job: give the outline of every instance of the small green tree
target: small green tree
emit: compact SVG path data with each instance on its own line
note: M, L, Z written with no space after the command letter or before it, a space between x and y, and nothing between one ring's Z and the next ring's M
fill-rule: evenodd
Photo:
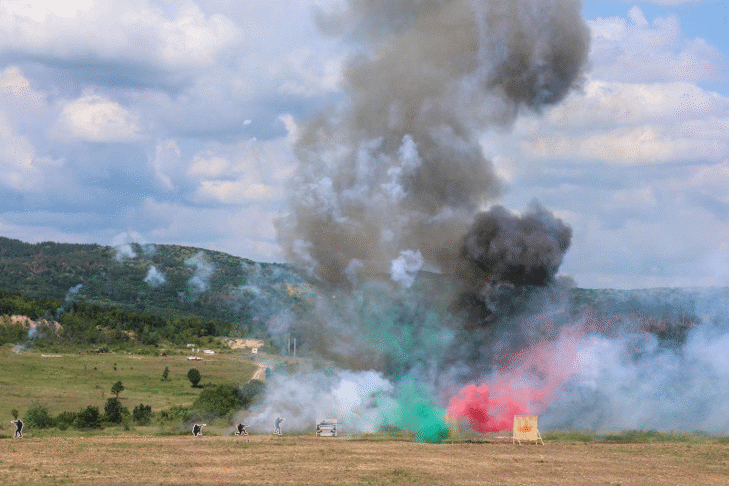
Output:
M11 412L12 415L14 420L17 420L19 415L19 413L17 409L12 409Z
M124 415L128 415L129 413L127 408L122 406L120 401L116 398L108 398L105 407L105 414L104 419L109 422L116 423L120 423Z
M136 423L140 425L148 425L151 421L152 413L150 405L146 405L141 404L133 409L132 416Z
M115 394L117 399L118 399L119 393L120 393L125 389L121 381L118 381L112 385L111 392Z
M201 379L201 375L199 371L194 368L192 368L188 371L187 376L188 378L192 384L192 387L197 387Z
M164 381L167 381L170 373L169 368L166 366L163 372L162 376Z

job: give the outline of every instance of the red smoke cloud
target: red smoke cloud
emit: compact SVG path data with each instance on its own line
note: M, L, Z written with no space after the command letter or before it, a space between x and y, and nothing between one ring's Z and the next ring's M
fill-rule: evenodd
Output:
M511 355L503 356L503 361L509 364L508 368L501 370L490 380L468 384L450 399L447 409L448 416L452 419L467 421L472 428L480 433L497 432L511 428L513 424L513 416L527 413L536 415L545 408L565 378L576 372L581 364L577 354L587 343L584 333L578 326L564 333L555 341L542 341Z
M526 404L510 398L500 399L490 397L490 388L488 384L478 386L472 383L461 389L457 395L451 398L447 410L449 418L466 419L477 432L496 432L511 428L514 416L523 414L526 409Z

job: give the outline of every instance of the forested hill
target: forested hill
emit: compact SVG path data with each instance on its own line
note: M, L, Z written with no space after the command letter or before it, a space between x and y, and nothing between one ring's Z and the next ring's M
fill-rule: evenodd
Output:
M306 284L303 278L286 264L260 263L219 252L175 245L140 245L136 243L119 247L111 247L92 244L71 244L48 242L32 244L0 236L0 292L15 292L34 298L52 298L64 302L81 302L97 304L108 304L153 314L196 316L225 320L248 327L251 332L261 329L267 313L272 312L276 306L293 305L296 293L290 289Z
M307 305L304 298L309 287L304 277L287 264L261 263L219 252L175 245L125 245L120 247L46 242L33 244L0 236L0 297L7 303L5 311L31 305L24 314L35 317L66 312L63 308L73 304L78 315L104 314L107 307L116 309L116 317L100 318L131 322L122 325L123 330L141 326L141 320L159 318L166 322L150 322L149 328L166 327L169 336L179 332L177 318L189 319L184 326L193 327L196 335L217 335L234 329L242 335L265 335L265 323L280 310L295 311ZM715 315L729 303L729 288L633 290L589 289L574 288L569 294L571 312L575 318L586 309L607 319L637 319L646 330L673 340L684 340L687 331L709 315ZM35 301L33 305L11 298L14 292ZM433 274L427 277L436 282L440 277Z

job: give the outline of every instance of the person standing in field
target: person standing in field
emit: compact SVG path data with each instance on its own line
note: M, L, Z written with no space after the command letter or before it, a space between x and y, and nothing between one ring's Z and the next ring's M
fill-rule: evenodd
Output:
M273 434L281 436L282 434L281 430L281 426L282 422L286 419L279 417L275 420L275 428Z
M24 424L21 419L16 419L9 422L13 423L16 427L14 438L22 438L23 436L23 432Z

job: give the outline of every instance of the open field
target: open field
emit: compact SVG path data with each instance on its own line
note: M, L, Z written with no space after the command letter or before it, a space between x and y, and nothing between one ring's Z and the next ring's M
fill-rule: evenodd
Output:
M303 485L387 485L394 484L463 485L490 484L499 485L550 484L591 485L729 485L729 443L675 443L625 444L549 442L545 445L479 444L428 444L391 440L318 439L307 436L252 436L249 442L239 437L211 437L71 436L15 440L0 440L0 484L35 485L71 484L88 485L165 485L182 484L209 485L232 484Z
M107 398L113 397L109 389L117 381L122 381L125 389L120 395L121 403L131 409L141 403L151 405L153 412L174 405L191 404L202 390L192 388L186 375L190 368L197 368L202 376L201 385L208 383L232 383L237 386L249 380L257 368L247 353L241 350L232 350L212 355L202 355L204 360L188 361L189 351L169 350L168 356L127 354L123 353L60 353L60 357L45 357L39 352L15 352L7 345L0 348L0 434L9 430L12 409L17 409L22 417L29 406L36 400L45 405L53 415L63 411L76 411L80 408L90 405L98 406L102 411ZM170 369L169 380L163 382L162 375L166 366Z

